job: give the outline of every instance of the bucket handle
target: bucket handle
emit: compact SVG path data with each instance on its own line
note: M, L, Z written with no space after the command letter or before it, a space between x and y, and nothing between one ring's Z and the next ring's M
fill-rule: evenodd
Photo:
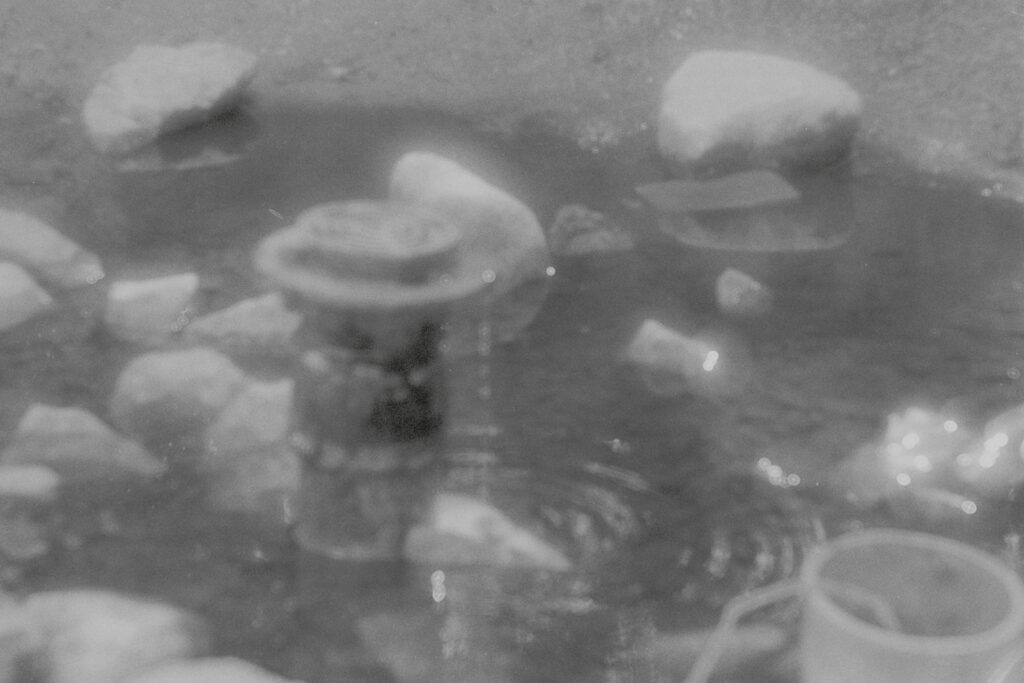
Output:
M803 591L804 581L799 578L793 578L754 590L734 598L727 603L716 627L683 683L707 683L740 621L753 612L776 603L800 597ZM858 587L831 581L819 581L820 585L826 593L857 603L871 610L881 626L896 631L902 630L898 618L891 606L878 595ZM1004 679L1016 664L1024 660L1024 648L1000 666L999 672L1003 672L990 679L987 683L1012 683Z

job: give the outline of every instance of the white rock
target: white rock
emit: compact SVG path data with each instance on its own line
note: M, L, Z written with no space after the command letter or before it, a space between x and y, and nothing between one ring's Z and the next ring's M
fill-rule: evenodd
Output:
M191 305L199 284L199 277L193 273L183 273L138 281L115 281L108 290L104 319L106 327L115 337L128 342L155 345L182 329L187 322Z
M774 297L770 289L757 280L743 272L732 268L727 268L717 277L715 286L716 300L719 310L728 315L739 317L755 317L767 313L771 310Z
M177 47L141 44L124 60L105 71L87 99L83 109L83 120L91 142L98 151L111 154L123 154L154 141L159 135L206 120L232 107L255 74L257 58L245 50L220 43L197 42Z
M186 350L148 353L138 356L127 365L117 380L110 404L111 421L123 431L145 442L185 437L207 427L245 386L245 374L225 355L209 348L195 348Z
M52 297L34 281L30 274L17 264L6 262L0 262L0 331L11 329L49 308L53 303Z
M111 489L128 491L135 485L158 478L165 473L165 465L139 445L118 434L95 416L84 409L33 404L26 412L17 426L11 442L0 456L3 465L34 465L47 467L58 473L62 481L71 486L98 487L97 495L107 495Z
M415 527L410 531L404 554L410 559L427 564L480 564L496 566L515 566L564 571L571 568L571 562L562 551L511 520L500 510L483 500L455 493L442 493L435 496L426 524Z
M56 505L61 479L52 469L41 466L0 466L0 554L9 561L19 562L36 559L48 554L56 527Z
M464 242L463 257L478 265L482 277L493 282L490 301L498 339L511 338L532 320L546 293L550 258L544 234L533 212L519 200L449 159L432 153L416 152L407 154L396 163L390 179L389 195L392 199L422 203L445 215L462 230Z
M127 679L122 683L289 683L290 679L283 678L243 660L229 657L216 658L208 657L164 663L148 670L141 674Z
M51 504L56 501L60 484L60 477L54 470L46 466L32 465L0 465L0 504L9 502L26 503L43 506Z
M572 204L561 207L558 211L549 230L549 243L552 252L559 255L572 256L617 253L631 250L634 246L634 241L630 234L603 214L589 209L584 205Z
M846 153L862 112L861 98L848 84L806 64L770 55L741 51L701 51L688 57L664 86L658 125L658 145L662 156L686 164L693 164L721 151L740 149L760 161L802 164L831 161Z
M100 590L70 590L37 593L29 596L24 603L25 609L44 635L40 667L48 683L112 683L124 680L160 663L203 654L207 649L207 640L201 623L192 615L176 607Z
M266 382L250 380L205 432L205 452L200 466L207 484L208 499L215 508L251 513L286 522L298 488L300 469L298 460L287 442L291 417L294 382L289 379Z
M46 223L28 214L22 212L0 209L0 258L15 262L31 271L45 283L63 289L72 289L93 284L104 278L104 272L98 257L83 248Z
M189 323L184 332L185 340L212 345L222 349L242 351L273 351L287 348L302 322L302 315L286 307L282 294L276 292L244 300L233 305L198 318Z
M640 327L625 351L626 361L636 367L645 384L654 394L669 397L690 393L709 396L732 394L741 388L746 378L747 367L737 350L730 351L706 339L686 335L670 328L655 320L649 318Z
M22 683L25 679L24 673L27 664L31 663L31 657L40 645L40 636L38 628L26 610L11 596L0 593L0 683Z

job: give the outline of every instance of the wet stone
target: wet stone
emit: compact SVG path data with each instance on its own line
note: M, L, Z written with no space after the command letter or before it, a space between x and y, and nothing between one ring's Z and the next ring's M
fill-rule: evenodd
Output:
M199 284L198 276L192 272L167 276L136 281L115 281L109 287L104 317L104 322L108 331L119 339L129 342L155 346L183 328L190 316L192 303Z
M52 469L40 466L0 466L0 554L9 561L22 562L42 557L48 553L56 524L56 504L60 485L60 478Z
M740 165L758 165L810 167L826 165L847 154L863 108L860 96L845 82L804 63L756 52L708 50L695 53L686 59L664 86L658 124L658 146L662 156L686 166L740 161Z
M16 264L8 262L0 262L0 331L4 331L15 327L53 306L53 298L36 283L29 273Z
M432 153L418 152L402 156L393 168L389 188L389 198L423 204L449 219L462 233L464 258L470 262L485 281L492 283L490 291L493 318L496 322L496 335L499 339L512 337L532 320L546 291L549 253L545 236L533 212L521 201L452 160Z
M435 498L425 524L415 527L410 531L405 550L407 559L427 564L511 566L564 571L571 568L571 562L561 550L527 529L517 524L500 510L484 500L458 494L442 493Z
M230 657L213 658L212 657L170 662L156 666L136 676L125 679L124 683L210 683L290 683L299 683L274 674L246 661Z
M73 289L94 284L104 277L104 270L97 256L86 250L43 221L23 212L0 209L0 258L14 262L30 271L47 285L62 289Z
M581 256L624 252L633 249L634 241L631 235L602 213L591 210L584 206L572 204L561 207L557 213L548 234L549 245L553 254L564 256Z
M197 42L178 47L140 45L123 61L114 65L102 74L83 106L83 118L89 138L96 149L107 154L125 154L156 140L160 135L204 121L235 106L255 74L257 59L250 53L234 46L210 42Z
M253 514L282 525L286 524L298 489L299 463L287 440L291 421L294 384L291 379L266 382L251 380L205 431L205 450L199 467L207 488L207 498L213 508Z
M24 606L29 618L35 623L43 638L38 667L49 683L108 683L125 680L163 662L204 654L208 648L208 639L203 625L195 616L174 606L108 591L84 589L35 593L26 598Z
M226 352L250 353L254 354L283 352L291 348L293 337L302 323L301 315L287 307L281 294L274 292L243 300L228 307L197 318L189 323L182 334L187 341L210 345Z
M186 350L148 353L136 357L123 370L117 381L110 402L111 421L122 430L145 443L175 443L195 435L212 422L245 386L245 375L227 356L207 347Z
M39 466L49 468L56 472L64 483L74 488L76 496L108 500L130 494L139 485L159 478L165 473L165 466L138 444L117 433L95 416L84 409L57 407L34 403L26 412L19 423L9 444L0 455L2 466Z

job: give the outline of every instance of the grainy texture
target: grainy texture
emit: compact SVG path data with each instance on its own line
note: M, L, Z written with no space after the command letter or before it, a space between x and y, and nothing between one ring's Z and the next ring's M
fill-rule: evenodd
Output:
M655 110L661 84L691 51L706 48L748 48L803 60L849 81L866 98L865 129L870 139L886 142L932 166L964 156L1005 166L1021 166L1021 130L1024 107L1024 7L1019 0L699 0L523 0L512 2L453 0L236 0L212 3L205 0L86 0L42 3L29 0L0 0L0 111L16 115L27 98L48 104L57 99L74 111L104 68L122 58L139 42L178 43L196 40L223 40L254 51L264 59L256 87L265 92L305 83L354 101L432 103L476 112L500 123L540 111L552 111L571 123L580 134L596 144L649 123Z

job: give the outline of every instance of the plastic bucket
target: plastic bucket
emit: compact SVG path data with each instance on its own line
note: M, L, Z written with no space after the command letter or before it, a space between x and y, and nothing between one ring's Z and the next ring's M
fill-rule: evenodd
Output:
M1016 573L995 558L964 544L929 534L892 530L874 530L845 535L814 550L805 561L801 574L803 601L800 649L802 680L806 683L858 682L887 683L999 682L1019 680L1021 651L1024 646L1024 586Z

